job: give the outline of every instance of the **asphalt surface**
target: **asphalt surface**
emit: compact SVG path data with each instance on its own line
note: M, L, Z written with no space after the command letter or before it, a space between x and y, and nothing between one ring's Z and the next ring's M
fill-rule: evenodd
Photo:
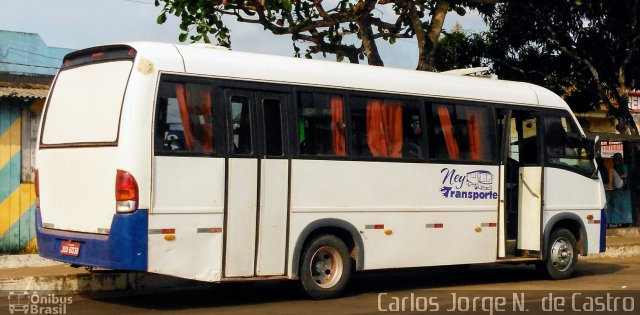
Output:
M49 292L35 292L37 296L24 297L18 304L15 295L10 299L0 299L0 314L10 314L10 304L15 305L14 314L166 314L353 314L406 313L411 312L437 314L506 314L560 312L564 314L636 314L640 313L640 257L581 259L574 278L558 281L542 279L530 265L498 265L494 264L465 267L437 267L413 269L362 272L353 277L344 297L332 300L316 301L308 299L298 288L298 283L293 281L215 284L204 290L184 290L150 293L126 292L84 294L61 297ZM19 308L28 303L29 311Z

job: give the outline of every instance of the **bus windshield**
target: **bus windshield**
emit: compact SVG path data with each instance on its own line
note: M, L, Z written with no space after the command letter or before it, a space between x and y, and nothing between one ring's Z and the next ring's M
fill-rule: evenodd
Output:
M64 70L59 74L47 108L43 125L42 145L50 145L88 143L113 143L117 141L120 112L126 86L133 62L129 61L115 61L88 65Z

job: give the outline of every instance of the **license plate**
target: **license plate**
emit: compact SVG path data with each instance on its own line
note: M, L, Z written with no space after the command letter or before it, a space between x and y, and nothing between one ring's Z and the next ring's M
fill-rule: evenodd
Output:
M77 256L79 255L80 245L82 245L78 242L68 241L64 241L61 243L60 254L70 256Z

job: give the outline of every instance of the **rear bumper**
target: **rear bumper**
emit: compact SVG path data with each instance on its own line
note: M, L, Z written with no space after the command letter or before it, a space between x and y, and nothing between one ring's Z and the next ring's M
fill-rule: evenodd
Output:
M148 210L139 210L129 214L114 214L109 235L65 231L43 228L40 209L36 209L36 224L38 247L40 256L58 261L85 266L90 266L114 269L143 271L147 271L148 235ZM67 256L60 253L61 242L70 240L80 243L79 256Z

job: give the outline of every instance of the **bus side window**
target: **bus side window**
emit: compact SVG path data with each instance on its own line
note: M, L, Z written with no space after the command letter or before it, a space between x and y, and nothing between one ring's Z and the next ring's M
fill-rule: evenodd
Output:
M241 96L235 95L230 97L231 126L232 130L232 143L231 152L235 154L244 155L250 155L253 153L251 137L251 120L249 100L246 96Z
M420 110L416 103L389 99L368 98L354 97L350 103L353 157L362 157L419 159L423 158L423 139Z
M586 174L590 174L595 167L592 160L589 158L587 149L581 135L575 127L571 120L566 117L548 116L544 118L546 152L547 154L547 162L552 165L558 165L575 169Z
M488 108L457 105L433 104L431 108L432 115L431 120L434 126L431 130L430 141L430 153L431 158L439 160L470 161L491 161L493 158L493 141L487 141L493 137L490 121L490 113Z
M283 141L281 107L280 101L276 99L264 99L262 104L264 131L266 155L271 156L283 156L284 153L283 148Z
M337 95L304 92L299 94L298 111L298 128L299 150L300 154L305 155L334 156L346 156L344 111L343 100L341 96Z
M170 82L163 81L160 85L157 107L158 115L156 125L156 151L171 152L183 152L208 154L215 153L215 148L213 128L212 99L210 85Z
M429 150L431 158L439 160L459 160L460 158L459 146L454 125L455 121L452 121L452 115L454 111L454 106L441 104L432 104L432 115L431 119L433 128L431 128L429 140L430 150Z

